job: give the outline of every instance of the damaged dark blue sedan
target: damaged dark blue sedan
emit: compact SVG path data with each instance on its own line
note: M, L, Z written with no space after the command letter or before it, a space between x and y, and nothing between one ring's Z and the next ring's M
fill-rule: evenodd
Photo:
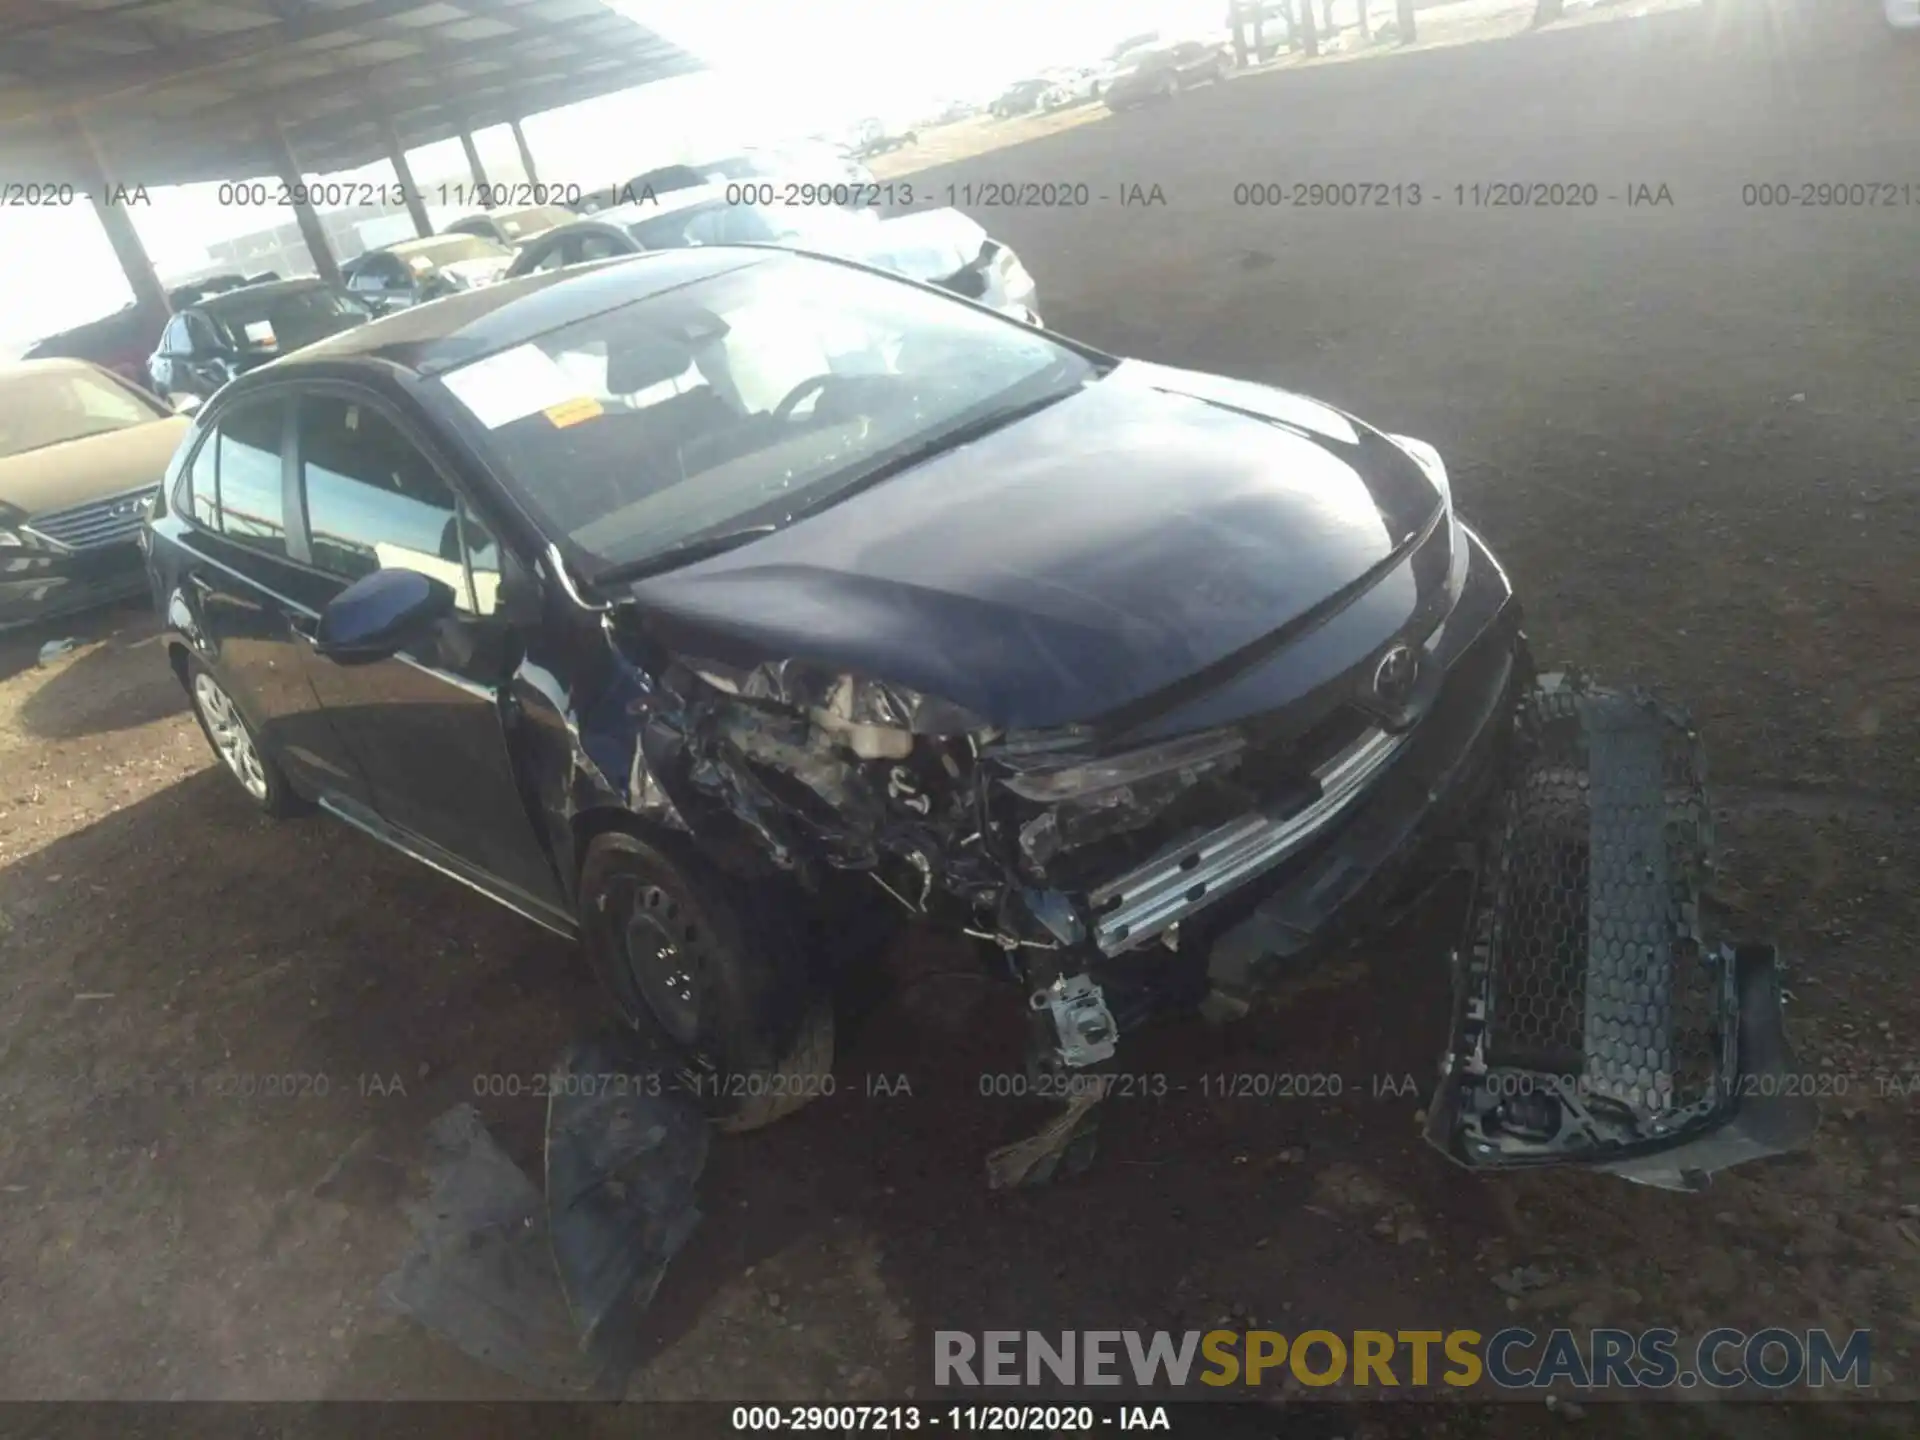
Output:
M833 923L849 888L972 938L1029 1022L1035 1071L1097 1082L1141 1020L1253 989L1273 962L1309 963L1441 865L1479 876L1468 932L1442 955L1456 996L1429 1125L1433 1140L1469 1165L1580 1161L1668 1184L1793 1142L1808 1116L1756 1084L1784 1064L1772 951L1715 940L1701 916L1708 825L1689 729L1650 701L1565 680L1536 683L1508 577L1454 510L1440 454L1303 397L1255 384L1114 358L932 288L843 261L758 247L706 247L506 282L358 327L232 382L196 417L149 527L150 572L172 662L215 749L256 806L279 815L314 803L582 945L624 1018L678 1049L716 1119L745 1129L822 1092L832 1059Z

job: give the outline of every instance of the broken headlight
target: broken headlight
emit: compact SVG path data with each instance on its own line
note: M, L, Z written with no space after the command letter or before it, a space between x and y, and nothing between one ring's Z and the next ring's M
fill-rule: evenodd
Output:
M799 711L863 760L902 759L911 754L915 735L963 735L983 729L985 723L961 706L893 684L845 673L833 674L791 660L760 665L742 674L704 665L695 670L701 679L723 691L748 699L768 700Z
M1033 865L1041 867L1062 850L1078 847L1151 824L1202 780L1225 773L1237 765L1246 742L1236 731L1213 730L1109 756L1018 769L1002 777L1002 784L1019 798L1046 807L1019 826L1020 850Z

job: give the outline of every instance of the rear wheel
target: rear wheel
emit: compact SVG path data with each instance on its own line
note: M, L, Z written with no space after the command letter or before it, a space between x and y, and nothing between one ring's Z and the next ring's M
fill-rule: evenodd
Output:
M255 807L271 816L282 817L296 813L304 807L275 760L262 748L259 739L221 682L196 658L188 658L186 670L188 689L196 716L214 752Z
M582 935L591 961L628 1023L665 1046L683 1068L682 1082L720 1127L734 1132L762 1127L832 1090L833 1015L826 987L813 972L803 938L808 929L793 897L749 887L719 870L678 837L648 838L617 832L597 837L586 852L580 889Z

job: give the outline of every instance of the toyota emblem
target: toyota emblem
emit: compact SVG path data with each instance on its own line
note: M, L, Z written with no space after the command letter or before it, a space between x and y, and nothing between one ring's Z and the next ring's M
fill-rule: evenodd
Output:
M1418 671L1417 657L1412 648L1404 643L1395 643L1386 651L1377 664L1373 675L1372 686L1376 700L1386 706L1396 709L1405 703L1412 691Z

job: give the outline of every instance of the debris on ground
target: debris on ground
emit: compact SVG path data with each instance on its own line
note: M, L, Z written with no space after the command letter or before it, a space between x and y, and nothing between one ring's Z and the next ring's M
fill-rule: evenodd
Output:
M42 667L47 667L70 655L76 647L77 641L70 637L45 642L39 649L37 664Z
M998 1190L1045 1184L1055 1178L1066 1178L1084 1171L1094 1156L1096 1122L1093 1108L1101 1097L1097 1090L1073 1095L1049 1123L1032 1135L993 1150L987 1157L988 1188Z
M572 1049L553 1073L545 1150L546 1194L500 1149L476 1109L465 1103L441 1115L428 1130L428 1198L409 1209L415 1246L381 1286L381 1299L481 1362L544 1389L617 1399L636 1356L638 1318L650 1303L668 1264L696 1225L695 1188L706 1159L709 1131L697 1107L679 1094L654 1095L612 1042L588 1042Z
M625 1036L585 1042L571 1050L558 1067L549 1106L546 1141L546 1218L555 1267L582 1343L590 1345L648 1308L669 1263L697 1224L696 1187L708 1154L709 1128L698 1106L683 1097L646 1094L636 1082L648 1077Z
M1491 1283L1497 1289L1510 1296L1519 1296L1528 1291L1545 1287L1555 1279L1554 1274L1538 1266L1526 1265L1492 1276Z

